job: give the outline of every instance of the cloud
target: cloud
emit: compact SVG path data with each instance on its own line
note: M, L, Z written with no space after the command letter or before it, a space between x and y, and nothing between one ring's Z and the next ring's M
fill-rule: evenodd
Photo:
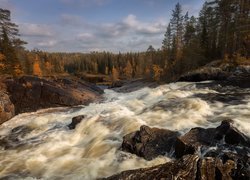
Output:
M61 2L62 3L66 5L75 6L87 7L95 5L100 6L101 6L109 2L111 0L60 0Z
M156 34L163 33L163 32L165 29L166 24L163 23L159 21L157 22L151 22L147 23L138 21L136 16L132 14L129 14L123 21L123 23L130 27L133 30L139 34Z
M19 24L20 34L24 36L47 37L53 36L55 33L53 31L52 27L48 26L50 25L40 24L25 23L21 23Z
M46 47L46 48L55 46L57 43L57 41L55 40L50 40L46 41L42 41L37 43L38 47Z
M48 51L65 51L69 52L73 51L82 52L87 52L95 50L104 51L122 52L131 51L139 51L146 50L149 45L153 45L157 48L160 48L166 26L165 20L157 19L153 21L140 21L134 14L130 14L116 22L108 23L97 23L84 21L78 16L67 14L63 14L61 17L61 23L53 26L42 24L35 24L23 23L21 26L21 32L29 43L28 47L37 48Z
M14 9L14 5L9 1L11 0L0 0L0 2L1 8L5 9L12 10Z
M63 14L60 16L61 22L61 23L64 27L65 25L69 26L78 26L76 27L83 25L83 21L81 16L69 14Z

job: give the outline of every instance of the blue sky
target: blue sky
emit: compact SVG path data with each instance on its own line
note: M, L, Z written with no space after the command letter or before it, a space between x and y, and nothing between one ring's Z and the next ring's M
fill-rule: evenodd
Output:
M176 3L180 1L184 13L188 10L190 15L198 15L200 9L204 1L202 0L112 0L0 0L0 7L10 9L12 13L12 20L18 24L22 38L28 42L27 48L30 49L36 48L47 51L74 52L107 51L117 52L138 51L145 51L150 44L156 48L160 48L164 33L173 9Z

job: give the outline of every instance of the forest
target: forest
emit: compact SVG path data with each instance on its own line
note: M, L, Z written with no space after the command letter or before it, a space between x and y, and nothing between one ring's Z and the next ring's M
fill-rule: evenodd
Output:
M6 9L0 9L0 74L7 74L15 76L24 75L47 76L84 73L89 74L109 76L113 81L122 80L127 80L137 78L145 78L157 81L162 81L167 82L176 80L182 74L202 66L214 60L229 61L236 64L238 60L248 61L250 52L250 4L248 0L211 0L205 2L200 12L198 17L190 16L188 12L183 12L181 4L177 3L172 12L172 16L165 32L161 49L156 49L151 45L143 52L116 53L108 52L73 53L55 52L44 52L38 49L28 50L24 48L25 42L20 39L19 30L17 25L11 21L11 12Z

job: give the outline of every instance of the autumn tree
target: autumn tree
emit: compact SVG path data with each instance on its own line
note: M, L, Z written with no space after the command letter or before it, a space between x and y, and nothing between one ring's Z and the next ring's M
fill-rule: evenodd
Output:
M127 79L132 79L133 71L132 65L131 65L130 61L127 61L127 64L125 68L124 67L124 72Z
M40 76L42 76L42 73L39 62L39 58L38 55L36 55L33 66L33 75Z
M155 65L154 63L153 68L153 78L155 81L159 81L161 77L163 70L159 65Z

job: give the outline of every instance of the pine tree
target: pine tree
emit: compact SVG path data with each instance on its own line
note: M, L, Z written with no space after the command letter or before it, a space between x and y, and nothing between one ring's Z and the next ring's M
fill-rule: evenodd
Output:
M171 28L171 24L169 23L167 27L167 29L164 35L164 39L162 43L162 49L165 51L170 52L172 44L172 37Z
M183 46L183 30L184 30L183 26L183 22L184 18L182 14L182 8L180 4L181 3L177 3L175 7L175 10L173 10L172 15L172 17L170 21L171 25L172 34L174 38L173 39L173 48L177 48L174 50L173 51L175 52L174 57L174 59L180 59L181 55L181 50Z
M21 47L24 43L24 42L19 39L18 36L19 36L18 31L18 26L14 23L11 22L10 13L10 11L5 9L0 8L0 53L1 53L6 56L5 65L5 70L1 73L6 73L14 75L18 75L22 73L22 71L20 63L17 58L16 49Z

